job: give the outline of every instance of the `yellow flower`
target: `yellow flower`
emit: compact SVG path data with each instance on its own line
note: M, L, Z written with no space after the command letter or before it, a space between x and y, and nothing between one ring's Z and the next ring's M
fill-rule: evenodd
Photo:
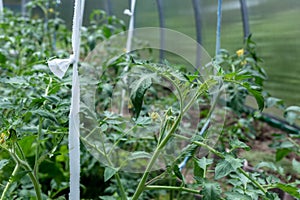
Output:
M243 55L244 55L244 49L240 49L236 51L236 53L239 57Z
M159 114L157 112L153 112L150 114L150 118L154 121L155 121L160 118Z
M48 11L50 12L48 13L53 13L54 11L53 7L52 9L51 7Z
M241 65L246 65L247 63L247 61L245 60L241 62Z
M132 109L133 107L133 105L131 101L128 101L127 109L128 107L128 109Z
M5 142L5 138L6 136L4 132L2 134L1 132L0 140L0 144L3 144Z

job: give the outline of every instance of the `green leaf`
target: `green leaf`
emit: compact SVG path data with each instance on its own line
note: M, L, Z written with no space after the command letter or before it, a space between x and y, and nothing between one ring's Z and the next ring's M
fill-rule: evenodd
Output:
M34 149L32 148L37 137L36 135L31 135L29 136L23 136L21 140L20 139L19 144L21 147L23 152L27 157L30 156L34 155L35 153Z
M250 147L243 142L240 141L236 139L237 140L230 140L230 145L233 151L233 149L241 148L247 150L247 151L250 150Z
M57 122L57 120L54 114L53 114L46 110L38 109L39 110L35 110L31 111L33 115L38 115L45 118L49 119L55 122Z
M282 99L280 99L273 97L268 97L266 100L266 106L267 108L272 107L278 105L278 106L283 107L284 105L284 103Z
M240 159L237 159L229 155L227 155L226 154L225 159L218 163L215 169L215 179L219 179L227 175L232 172L236 171L237 169L238 168L242 166L241 161Z
M105 200L116 200L116 197L112 196L100 196L100 199Z
M300 119L300 107L298 106L291 106L287 108L286 109L284 112L284 116L287 121L291 124L295 124L293 123L298 119Z
M0 51L0 63L5 63L7 59L6 60L6 56Z
M266 200L280 200L280 198L279 198L277 193L269 192L267 192L264 198L263 196L263 199Z
M131 84L130 88L132 89L131 92L130 98L134 107L136 117L137 119L139 115L142 107L143 101L144 96L147 90L151 87L152 83L153 74L149 74L151 75L146 75L135 81Z
M207 170L207 166L211 165L213 163L213 159L208 159L205 157L204 157L200 159L194 158L194 176L202 178L205 178L205 175Z
M26 174L30 172L31 171L21 171L17 173L15 174L17 175L12 176L11 179L12 182L17 182L23 178Z
M173 167L173 171L176 176L177 177L185 183L185 181L184 177L181 172L178 166L179 165L174 165Z
M104 173L104 180L105 182L109 180L110 178L116 174L118 170L114 168L108 167L106 167Z
M227 192L225 193L227 197L226 199L231 200L252 200L252 198L246 195L241 194L239 193L231 192Z
M217 183L210 183L206 182L208 183L204 183L203 188L200 192L201 195L203 195L203 200L217 200L221 199L221 192L220 185Z
M5 159L1 159L3 160L0 160L0 170L9 163L9 160Z
M251 86L249 83L245 82L247 83L242 83L242 86L246 88L248 92L252 94L254 98L255 98L258 105L259 110L262 111L264 107L264 98L261 93L261 88L258 86Z
M287 148L283 148L281 149L277 149L276 152L276 162L279 161L291 152L292 150Z
M292 164L294 170L299 174L300 174L300 162L299 162L295 159L293 159Z
M275 187L280 189L297 198L300 198L300 192L298 188L289 184L287 184L277 183L275 186Z
M278 170L275 164L271 162L260 162L255 168L257 169L265 167L270 169L274 171L277 171Z

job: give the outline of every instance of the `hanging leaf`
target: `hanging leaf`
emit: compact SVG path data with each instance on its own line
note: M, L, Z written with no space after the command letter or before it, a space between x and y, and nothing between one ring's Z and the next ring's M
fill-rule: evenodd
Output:
M154 74L153 73L148 75L146 74L139 79L133 82L130 87L131 89L131 93L130 98L134 107L135 115L135 116L137 119L139 115L142 107L143 101L144 96L147 90L151 87L152 83L152 79L154 76Z
M110 178L116 174L118 170L114 168L108 167L106 167L104 173L104 180L105 182L109 180Z
M177 177L185 183L185 179L180 170L178 166L179 165L174 165L173 167L173 171L176 176Z
M224 160L223 160L219 163L217 165L215 169L215 179L219 179L227 175L232 172L236 171L237 169L238 168L242 166L241 161L240 159L237 159L231 156L227 155L226 155Z
M246 88L248 92L252 94L254 98L255 98L258 105L259 110L262 111L264 107L264 98L261 93L261 88L258 86L250 86L250 84L246 82L247 83L243 83L242 86Z

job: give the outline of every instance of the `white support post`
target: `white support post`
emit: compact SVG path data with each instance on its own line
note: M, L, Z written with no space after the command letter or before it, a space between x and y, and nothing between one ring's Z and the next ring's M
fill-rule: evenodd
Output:
M75 0L74 14L73 18L72 37L72 46L73 54L67 59L56 59L48 61L50 69L57 77L62 78L67 70L70 64L73 64L72 87L71 105L69 119L69 152L70 160L69 158L70 168L70 190L69 199L74 200L80 200L80 137L79 126L80 122L79 118L80 102L80 91L78 71L78 66L80 51L80 30L82 25L82 21L84 9L85 0Z
M0 22L2 20L3 16L3 0L0 0Z

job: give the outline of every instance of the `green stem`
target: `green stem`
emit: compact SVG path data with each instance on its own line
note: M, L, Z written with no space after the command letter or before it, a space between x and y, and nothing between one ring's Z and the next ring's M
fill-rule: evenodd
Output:
M210 79L201 84L199 88L195 94L192 98L192 100L187 104L183 110L183 113L185 113L195 102L199 97L202 94L206 91L213 85L217 83L217 81L212 79Z
M27 171L35 190L36 194L37 200L42 200L42 196L41 189L39 185L38 181L35 176L32 169L31 168L27 162L19 158L17 154L14 152L10 152L11 155L17 164L21 166ZM18 150L22 152L20 153L24 156L23 152L18 143L16 143L18 148L20 149Z
M261 184L260 184L250 176L243 169L239 167L238 170L241 173L245 176L255 185L265 194L267 193L267 192ZM208 145L202 142L194 141L193 143L199 146L203 147L207 149L213 153L221 158L223 158L224 160L225 156L220 152L219 152Z
M19 164L17 162L16 165L12 173L11 177L7 183L2 193L0 200L4 200L6 194L9 188L12 183L12 179L11 178L15 176L19 168Z
M211 79L201 85L196 94L190 101L184 109L183 108L183 101L180 89L177 85L173 80L166 76L167 79L172 82L178 92L180 103L180 111L181 111L175 122L168 133L163 139L156 149L152 157L149 162L140 182L139 183L137 188L132 198L132 200L137 200L146 187L146 183L149 173L160 153L160 152L165 146L170 139L174 134L180 122L185 111L189 109L190 107L201 94L211 86L212 83L213 85L216 81Z
M169 186L153 185L149 186L147 186L146 185L145 190L162 190L183 191L196 194L199 194L199 190L197 190L189 188L183 187Z
M115 175L114 175L117 181L117 184L120 190L121 195L121 199L123 200L127 200L127 196L123 186L121 182L121 179L118 172L116 172Z
M42 132L42 126L43 120L40 116L39 119L39 123L37 137L37 144L35 156L35 163L33 171L36 178L37 180L38 178L39 162L38 163L39 157L40 143L40 139Z
M193 141L193 143L199 146L201 146L207 149L213 153L221 158L223 158L224 160L225 156L223 154L214 149L208 145L202 142L197 141Z
M142 177L141 181L140 181L136 190L132 198L132 200L137 200L141 194L144 190L145 188L145 184L151 169L153 166L155 162L159 155L160 151L159 147L157 147L148 165L147 166L147 167Z
M239 172L243 174L245 176L255 185L265 194L267 193L267 192L261 184L260 184L255 180L246 172L241 168L238 168Z

